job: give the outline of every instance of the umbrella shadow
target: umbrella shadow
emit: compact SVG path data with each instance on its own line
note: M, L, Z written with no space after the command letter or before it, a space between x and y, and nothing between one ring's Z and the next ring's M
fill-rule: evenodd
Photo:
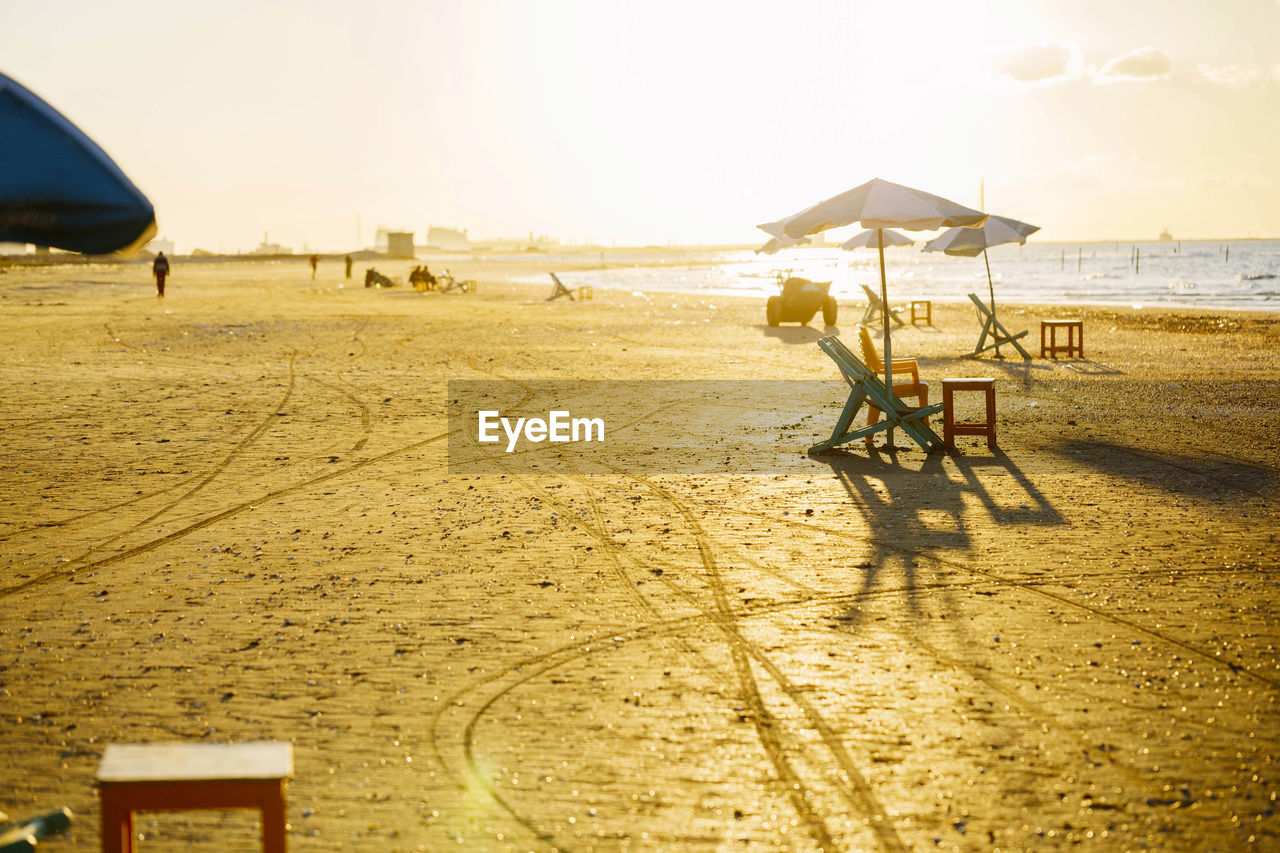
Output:
M826 335L839 333L837 327L828 327L823 331L819 331L807 325L800 326L779 326L775 327L767 326L756 326L768 337L775 338L787 344L812 344Z
M1117 476L1173 494L1213 500L1232 500L1247 496L1258 497L1271 496L1280 484L1280 473L1273 468L1236 459L1214 458L1203 454L1183 455L1137 448L1099 440L1069 439L1051 448L1051 452L1110 476Z
M971 552L974 545L969 521L976 510L1000 524L1063 525L1063 516L1007 455L1000 451L994 457L968 458L931 452L917 470L901 465L897 453L833 451L810 457L829 466L855 509L866 519L871 554L856 566L863 571L859 593L871 593L888 567L896 561L901 563L907 607L914 619L921 619L920 565L935 555ZM854 625L862 620L861 609L855 604L839 618L843 622ZM996 497L990 484L1001 486L1001 498ZM936 590L930 590L930 597L941 594Z

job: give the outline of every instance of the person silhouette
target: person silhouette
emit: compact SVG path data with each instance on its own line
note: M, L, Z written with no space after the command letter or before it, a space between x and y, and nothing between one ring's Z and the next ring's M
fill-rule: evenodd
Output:
M350 254L345 256L345 278L349 280L351 277L353 264L353 260Z
M312 279L315 280L318 264L319 258L318 254L312 254L310 257L310 262L312 273Z
M153 272L156 282L159 299L164 297L165 282L170 269L170 265L168 260L162 251L157 254L153 264Z

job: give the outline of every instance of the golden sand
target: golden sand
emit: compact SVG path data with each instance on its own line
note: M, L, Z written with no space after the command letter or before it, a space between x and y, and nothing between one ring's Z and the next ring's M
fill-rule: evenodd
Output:
M979 374L997 377L1000 454L962 438L960 454L803 453L831 430L843 397L778 431L789 461L772 474L739 474L729 441L725 472L675 476L649 470L587 475L448 475L444 392L447 379L838 379L812 328L767 329L759 300L595 291L593 302L544 301L550 290L508 280L549 269L525 265L451 264L481 287L470 295L367 290L324 263L314 283L305 264L177 264L161 302L143 266L46 267L0 274L3 460L0 470L0 756L7 768L0 807L15 818L67 804L78 820L49 850L97 848L94 770L108 742L287 740L295 746L296 777L288 784L292 850L1045 850L1086 842L1094 849L1275 849L1280 843L1277 494L1280 471L1280 316L1086 308L1086 360L960 360L979 332L971 308L934 305L934 327L899 331L894 354L918 357L926 380ZM139 817L146 850L222 850L253 843L253 816L186 813ZM1011 305L1003 319L1037 338L1039 320L1062 312ZM843 305L842 334L851 343L860 306Z

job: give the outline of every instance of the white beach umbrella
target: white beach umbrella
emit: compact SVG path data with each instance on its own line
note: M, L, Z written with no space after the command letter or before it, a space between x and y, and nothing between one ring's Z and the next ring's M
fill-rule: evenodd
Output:
M754 251L757 254L773 255L781 249L807 244L811 242L808 238L803 238L799 240L792 240L788 238L784 240L772 236L768 241Z
M931 230L952 227L975 227L984 223L989 215L935 195L877 178L780 220L757 226L772 236L794 240L830 229L855 223L877 232L876 246L880 254L881 301L888 306L884 258L884 229ZM886 388L892 389L890 318L886 310L884 317L884 363ZM892 446L892 430L887 440Z
M851 250L859 248L877 248L879 244L879 237L880 229L863 231L841 244L840 249L845 250ZM885 247L896 246L906 246L913 245L914 241L899 232L888 229L883 229L883 241Z
M992 314L995 314L994 290L986 251L988 247L1012 243L1025 244L1027 237L1039 230L1037 226L1014 219L992 215L979 227L973 228L959 227L950 229L925 244L922 251L941 251L949 255L972 257L982 254L987 271Z

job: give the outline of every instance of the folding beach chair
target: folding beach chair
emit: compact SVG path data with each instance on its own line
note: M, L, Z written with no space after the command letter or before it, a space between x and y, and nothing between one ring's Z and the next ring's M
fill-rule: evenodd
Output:
M888 390L881 379L864 364L834 335L818 340L818 346L834 360L842 375L852 389L829 439L811 447L808 453L819 453L858 439L865 439L877 432L899 427L925 451L944 448L943 442L925 422L926 418L943 410L942 404L909 408L893 393ZM881 410L885 419L857 429L849 429L864 402Z
M1017 340L1029 334L1026 330L1012 335L996 318L993 310L979 299L977 295L971 293L967 295L975 305L983 322L983 326L981 334L973 352L961 355L966 358L975 358L985 351L1007 344L1014 346L1024 359L1031 359L1030 355ZM992 343L986 344L987 337L991 337Z
M886 310L896 325L903 326L907 325L900 315L898 310L886 307L878 294L866 284L860 284L868 299L869 304L861 321L864 325L883 317Z
M552 294L548 297L547 301L551 301L563 296L567 296L572 302L575 298L573 292L562 283L554 272L549 274L554 283Z
M15 823L0 817L0 853L25 853L35 850L39 840L67 829L71 825L72 819L71 811L65 807L56 811Z
M442 271L441 275L437 277L437 285L442 293L447 293L453 290L458 290L464 294L474 291L476 288L476 282L472 280L457 281L447 269Z

